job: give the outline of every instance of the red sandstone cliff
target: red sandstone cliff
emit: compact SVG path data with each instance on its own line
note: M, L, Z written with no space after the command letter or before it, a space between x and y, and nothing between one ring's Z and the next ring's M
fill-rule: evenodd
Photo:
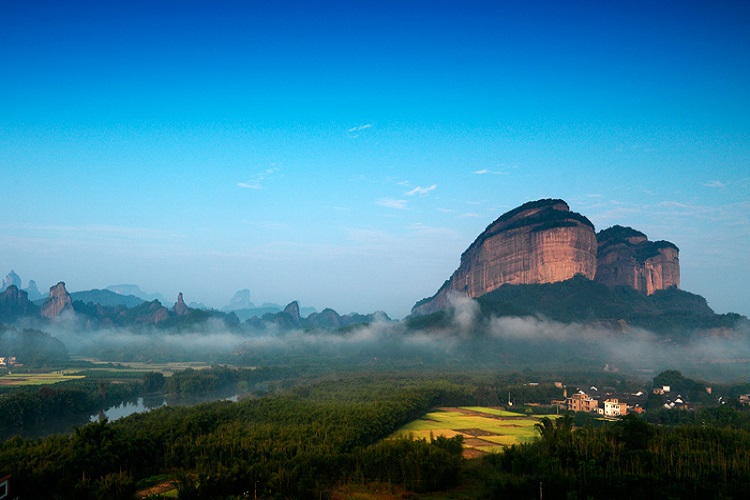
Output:
M42 305L40 311L40 315L47 318L67 318L74 317L75 313L73 309L71 298L65 287L65 282L59 282L58 284L50 288L49 296Z
M186 315L190 313L189 307L185 304L182 292L178 293L177 301L172 308L172 312L173 312L178 316L182 316Z
M614 226L596 234L598 242L596 281L611 287L624 286L632 288L649 295L656 291L674 287L679 288L680 282L679 249L672 243L665 241L649 241L646 235L629 227Z
M504 284L534 284L564 281L579 273L592 280L596 272L597 243L593 225L586 217L571 211L565 201L546 199L527 203L503 215L490 225L461 256L460 266L433 297L418 302L412 310L412 314L428 314L447 307L449 293L457 293L472 298L491 292Z

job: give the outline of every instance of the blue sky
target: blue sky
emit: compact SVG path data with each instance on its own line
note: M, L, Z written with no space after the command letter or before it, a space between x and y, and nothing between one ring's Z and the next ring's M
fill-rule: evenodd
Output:
M504 212L532 199L562 198L602 229L614 224L633 226L654 240L669 239L681 248L682 288L705 296L716 312L750 313L750 6L744 2L554 2L217 2L10 2L0 4L0 256L0 273L13 269L25 280L34 279L43 290L62 279L71 291L125 283L217 307L225 305L237 289L248 288L255 303L300 300L302 304L341 312L382 310L402 318L417 300L433 294L458 265L460 254L487 225Z

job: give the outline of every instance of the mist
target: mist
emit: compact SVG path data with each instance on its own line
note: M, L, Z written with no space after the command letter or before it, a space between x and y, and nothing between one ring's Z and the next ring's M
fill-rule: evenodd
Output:
M747 321L741 321L733 328L691 331L680 335L678 339L621 324L563 323L537 316L515 317L481 316L477 302L460 296L451 296L445 320L436 326L415 328L406 321L396 322L381 318L370 323L335 331L286 328L272 322L251 326L247 322L231 329L221 320L212 318L186 331L165 330L154 327L72 330L60 325L44 329L63 342L72 356L89 357L112 362L135 362L195 361L242 366L277 365L315 365L329 369L442 369L476 371L502 371L529 368L539 372L567 372L573 370L618 372L646 380L666 369L678 369L691 376L720 381L746 381L750 360L750 327Z

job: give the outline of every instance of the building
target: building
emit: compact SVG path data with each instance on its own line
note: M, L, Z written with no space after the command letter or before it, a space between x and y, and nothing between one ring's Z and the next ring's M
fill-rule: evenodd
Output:
M623 416L627 414L627 405L625 402L621 402L616 398L609 398L604 401L604 413L603 413L605 417L614 417Z
M579 392L566 399L567 409L574 412L589 412L596 411L599 403L582 391Z

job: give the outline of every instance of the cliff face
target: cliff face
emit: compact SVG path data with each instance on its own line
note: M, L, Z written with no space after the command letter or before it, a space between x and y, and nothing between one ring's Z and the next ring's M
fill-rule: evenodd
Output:
M460 266L433 297L419 302L412 310L412 314L428 314L447 307L450 294L455 292L473 299L494 290L505 284L536 284L563 281L580 274L592 280L595 276L597 263L597 243L593 225L586 217L571 211L563 200L540 200L527 203L503 215L490 225L461 256Z
M50 288L50 293L48 297L41 307L40 312L41 316L52 319L61 318L69 318L75 316L71 298L65 287L65 282L59 282L58 284Z
M17 286L12 284L0 293L0 321L11 321L17 317L32 314L36 307L33 303L29 301L27 292L19 290Z
M665 241L650 242L645 234L628 227L614 226L596 234L598 242L596 281L611 287L624 286L632 288L649 295L657 291L672 287L679 288L680 282L679 249L672 243Z
M190 313L189 307L184 302L182 291L178 295L177 300L173 307L172 306L172 311L178 316L183 316Z

